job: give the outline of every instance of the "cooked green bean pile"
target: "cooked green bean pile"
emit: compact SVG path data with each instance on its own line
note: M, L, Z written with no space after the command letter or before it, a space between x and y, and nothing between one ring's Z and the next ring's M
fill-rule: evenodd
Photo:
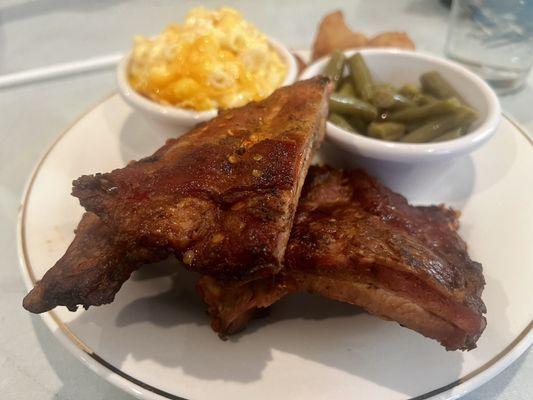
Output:
M440 142L457 138L467 133L470 126L478 117L477 112L466 104L464 100L446 80L436 70L421 74L420 81L421 86L407 84L400 88L387 84L374 82L371 74L361 54L357 53L347 59L341 51L334 51L322 74L329 77L335 85L335 90L329 99L330 110L329 121L343 129L356 134L360 134L382 140L412 143ZM345 68L349 73L344 76Z

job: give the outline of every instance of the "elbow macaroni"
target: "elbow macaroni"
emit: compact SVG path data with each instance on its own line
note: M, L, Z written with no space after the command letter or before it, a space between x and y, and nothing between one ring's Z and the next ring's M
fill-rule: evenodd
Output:
M282 84L287 72L287 66L276 51L271 48L265 36L243 18L236 10L225 8L215 11L199 7L189 12L183 25L170 25L158 36L152 39L139 36L134 38L134 46L129 67L129 79L133 89L159 103L198 110L238 107L252 101L257 101L269 96L274 90Z

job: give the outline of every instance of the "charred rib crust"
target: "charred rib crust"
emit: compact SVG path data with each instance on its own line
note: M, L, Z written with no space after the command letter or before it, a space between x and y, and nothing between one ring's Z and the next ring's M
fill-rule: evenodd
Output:
M327 101L331 88L329 80L319 77L280 89L264 101L225 111L208 123L201 124L182 137L169 141L153 155L110 173L84 176L73 182L73 194L87 210L95 213L124 240L133 241L145 246L166 248L184 260L190 269L227 278L248 275L262 274L261 269L273 274L281 268L283 257L299 195L313 151L323 139L327 112Z
M483 314L486 310L480 296L484 285L480 264L470 260L464 243L457 233L459 213L441 206L411 207L403 197L389 190L362 171L345 172L325 167L312 167L303 190L286 254L286 268L274 280L255 281L252 285L235 282L229 284L212 279L201 279L199 285L215 322L213 328L223 333L226 327L242 329L252 314L250 310L259 307L267 307L285 294L297 291L307 291L360 306L380 317L394 320L440 342L448 349L472 349L486 324ZM241 294L246 292L246 301L242 301Z
M116 293L137 267L144 263L157 261L165 258L165 253L158 250L152 250L145 248L139 248L131 243L118 241L112 231L102 223L96 215L91 213L85 213L82 218L76 230L76 236L63 257L51 268L28 294L23 301L24 308L33 313L42 313L60 305L75 310L79 304L85 307L102 305L113 301Z

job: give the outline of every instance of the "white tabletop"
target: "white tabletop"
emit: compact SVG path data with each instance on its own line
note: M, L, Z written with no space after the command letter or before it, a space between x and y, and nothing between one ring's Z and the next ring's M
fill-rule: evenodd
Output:
M16 246L16 222L23 189L34 165L50 142L73 122L77 116L115 90L114 72L110 68L0 90L0 252L3 263L0 274L0 398L32 400L103 399L124 400L133 398L100 378L67 352L55 339L38 316L31 315L22 309L21 302L26 291L19 273L19 263ZM98 1L76 0L3 0L0 4L0 75L56 64L123 52L130 47L133 34L155 34L170 21L180 21L186 11L198 4L189 0L172 1L156 0L148 2L119 0ZM341 8L352 26L368 34L389 30L407 30L420 50L440 54L444 44L448 11L436 0L384 1L317 1L313 0L275 1L202 1L205 6L231 5L239 9L264 32L281 40L296 49L309 48L318 21L326 11ZM495 379L464 397L465 400L484 399L511 400L533 399L533 354L529 351ZM519 93L501 98L503 110L521 124L533 139L533 76L529 77L528 86Z

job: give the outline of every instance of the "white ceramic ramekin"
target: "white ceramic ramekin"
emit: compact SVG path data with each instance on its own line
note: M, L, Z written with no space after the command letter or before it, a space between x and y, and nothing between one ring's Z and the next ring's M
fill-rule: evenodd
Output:
M186 129L191 128L198 123L209 120L217 115L217 110L197 111L172 106L162 105L136 92L131 86L127 78L127 74L131 53L130 53L121 60L117 67L116 74L119 91L126 102L136 110L141 112L150 118L162 123ZM298 70L296 60L289 50L283 45L275 40L269 38L269 43L279 54L288 67L287 74L281 86L289 85L295 82Z
M361 52L372 74L374 80L389 83L398 86L408 83L418 83L420 75L425 72L433 70L437 71L443 75L464 99L467 103L479 112L479 118L468 134L456 139L442 142L417 144L390 142L371 138L363 135L351 133L329 122L327 126L327 137L335 144L352 153L374 159L396 162L425 162L450 158L469 153L483 144L492 136L496 129L500 119L500 107L498 99L493 90L478 76L458 64L440 57L416 52L391 49L365 49L349 50L344 53L349 56L356 52ZM325 57L316 61L307 67L301 75L299 79L306 79L319 74L323 69L329 58Z

